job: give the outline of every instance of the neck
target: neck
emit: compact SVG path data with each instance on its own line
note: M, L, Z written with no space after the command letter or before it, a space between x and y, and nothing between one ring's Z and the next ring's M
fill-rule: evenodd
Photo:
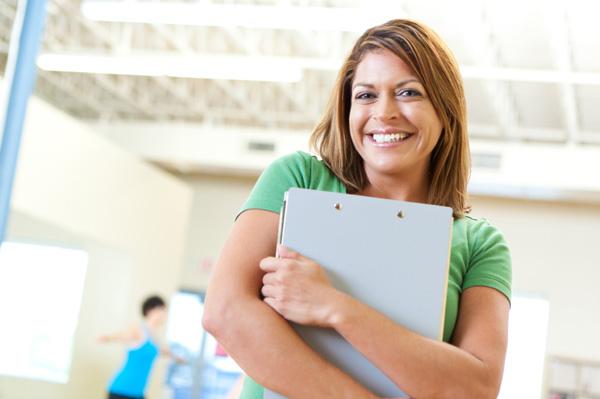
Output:
M415 173L399 175L376 174L367 172L368 183L366 187L358 194L375 197L405 201L427 203L429 190L429 182L426 173Z

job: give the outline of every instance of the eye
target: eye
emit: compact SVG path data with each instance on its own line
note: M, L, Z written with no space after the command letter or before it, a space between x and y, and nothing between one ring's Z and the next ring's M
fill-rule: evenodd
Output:
M370 100L376 97L375 96L373 93L369 92L360 92L355 95L355 99L358 100Z
M403 97L414 97L421 96L421 94L418 90L414 89L403 89L397 93L398 96Z

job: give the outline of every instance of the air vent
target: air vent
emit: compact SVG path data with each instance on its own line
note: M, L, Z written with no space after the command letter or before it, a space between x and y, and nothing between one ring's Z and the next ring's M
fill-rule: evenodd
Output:
M494 169L500 169L502 160L502 155L498 153L483 152L479 153L474 151L471 155L473 168Z
M274 152L275 150L275 143L271 142L263 141L250 141L247 143L247 147L249 151L258 152Z

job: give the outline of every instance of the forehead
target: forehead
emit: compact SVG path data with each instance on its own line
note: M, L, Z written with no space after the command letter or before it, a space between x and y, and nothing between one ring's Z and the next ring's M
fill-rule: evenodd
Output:
M356 83L367 83L374 84L380 82L385 82L392 79L394 84L399 80L403 80L409 78L416 78L415 74L409 66L399 57L387 49L381 49L370 51L363 56L356 69L353 81Z

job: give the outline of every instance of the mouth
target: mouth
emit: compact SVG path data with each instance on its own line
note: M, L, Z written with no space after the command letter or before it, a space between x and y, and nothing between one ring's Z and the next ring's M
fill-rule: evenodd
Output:
M378 133L372 132L374 133L366 133L371 142L382 145L399 143L410 139L414 134L405 132L387 133Z

